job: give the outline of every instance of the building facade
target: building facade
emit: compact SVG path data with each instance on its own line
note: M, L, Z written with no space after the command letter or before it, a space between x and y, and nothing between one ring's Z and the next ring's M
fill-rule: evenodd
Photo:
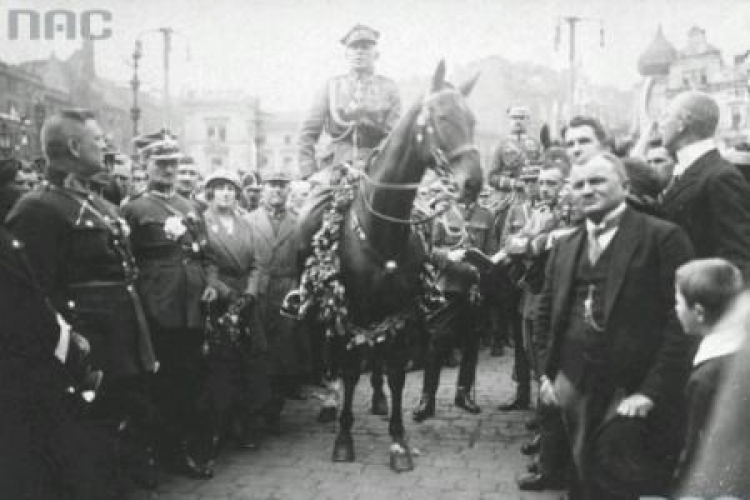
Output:
M259 172L262 177L265 173L283 171L293 177L299 176L298 157L298 136L302 117L300 113L264 113L261 122L261 128L258 136L259 154Z
M710 94L717 102L720 108L720 118L717 137L728 145L750 138L750 52L735 57L729 62L725 61L720 50L708 42L705 31L697 26L688 30L686 44L682 50L677 50L666 38L660 26L651 44L639 59L639 72L644 77L639 86L637 109L641 126L645 126L649 121L658 119L665 109L670 99L683 91L697 90Z
M179 139L186 154L192 158L201 174L205 176L219 168L225 168L236 171L242 174L257 170L256 134L257 124L257 100L236 91L188 91L179 106L182 125L178 130Z

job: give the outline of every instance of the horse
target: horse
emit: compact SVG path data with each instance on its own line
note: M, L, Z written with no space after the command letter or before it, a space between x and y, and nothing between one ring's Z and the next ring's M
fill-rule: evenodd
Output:
M466 181L482 184L479 150L473 141L475 119L465 100L475 85L479 74L456 88L445 81L445 62L441 61L434 72L429 90L424 97L409 108L360 175L359 187L342 223L339 248L340 270L346 293L346 301L351 327L367 329L410 310L415 311L417 318L392 327L393 333L374 346L384 361L391 397L389 431L391 438L390 465L395 472L413 470L412 454L406 440L402 416L402 398L409 352L419 328L418 308L413 306L422 289L421 274L426 257L425 246L410 220L419 183L429 168L451 182L452 195L462 197ZM338 365L344 388L344 397L332 457L334 461L353 462L355 457L351 431L354 421L352 403L361 368L361 349L353 348L347 336L334 335L331 339L331 357Z

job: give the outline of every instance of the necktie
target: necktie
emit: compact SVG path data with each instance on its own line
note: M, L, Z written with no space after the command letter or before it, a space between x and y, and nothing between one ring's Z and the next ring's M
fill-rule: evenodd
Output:
M604 250L604 248L599 239L604 233L617 227L619 223L619 216L605 221L591 229L587 230L588 238L588 255L590 263L593 265L597 262Z

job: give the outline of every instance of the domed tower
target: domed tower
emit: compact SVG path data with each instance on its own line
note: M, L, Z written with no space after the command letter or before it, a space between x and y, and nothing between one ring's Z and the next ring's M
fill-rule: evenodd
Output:
M678 53L674 46L665 38L662 27L660 24L654 39L644 53L639 57L638 64L638 68L641 75L645 77L662 76L666 76L669 72L670 67L678 57Z
M667 100L666 95L669 72L671 67L679 58L679 53L671 43L666 39L661 25L659 25L655 37L648 47L641 55L638 60L638 69L643 78L639 88L634 128L639 129L648 126L649 122L657 119L665 108Z

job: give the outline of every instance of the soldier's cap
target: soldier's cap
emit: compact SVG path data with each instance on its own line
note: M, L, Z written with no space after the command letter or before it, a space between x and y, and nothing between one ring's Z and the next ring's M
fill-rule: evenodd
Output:
M378 31L362 24L357 24L352 28L342 37L341 42L344 46L349 46L357 42L366 41L373 44L377 44L380 34Z
M530 117L530 113L529 109L525 106L510 106L507 111L507 115L510 117L522 117L526 118Z
M145 160L171 160L180 161L184 156L180 151L176 136L175 136L165 129L160 130L162 131L150 134L142 135L133 139L133 143L141 155Z
M261 185L260 176L255 172L249 172L242 180L242 185L243 189L247 189L256 191L261 189Z
M236 172L225 169L217 169L210 173L205 182L205 186L207 189L211 187L211 185L216 183L220 181L230 182L238 191L241 190L241 183L239 177Z
M263 183L276 182L284 182L288 183L292 180L290 175L283 171L276 171L271 173L263 178Z

